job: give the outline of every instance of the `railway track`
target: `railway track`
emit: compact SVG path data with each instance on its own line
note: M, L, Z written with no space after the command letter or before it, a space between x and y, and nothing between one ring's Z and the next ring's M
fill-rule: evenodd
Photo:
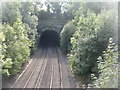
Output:
M12 85L12 86L8 88L75 88L76 86L76 84L73 76L72 75L72 74L68 66L67 61L65 57L62 53L60 49L56 47L57 48L50 47L48 48L42 48L37 51L36 52L31 61L31 62L16 80Z

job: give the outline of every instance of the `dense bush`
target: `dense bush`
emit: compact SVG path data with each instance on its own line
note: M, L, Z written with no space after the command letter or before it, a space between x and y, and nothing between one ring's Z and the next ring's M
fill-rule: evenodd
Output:
M3 61L4 59L3 66L3 74L4 74L8 75L17 73L21 67L24 62L29 59L30 52L29 45L30 47L30 42L28 38L27 37L27 36L24 25L22 23L19 18L13 25L13 27L11 27L11 26L7 24L3 25L3 26L2 30L5 36L5 41L3 42L4 48L3 54L4 56Z
M16 23L17 18L23 19L22 18L20 12L19 8L20 9L21 8L21 4L17 2L12 3L14 2L5 2L3 3L2 4L2 22L4 22L8 23L12 26L15 21Z
M6 58L6 61L3 60L4 57L6 57L3 54L4 49L3 48L5 47L2 44L5 41L5 36L3 32L0 32L0 35L1 37L0 37L0 70L3 67L3 65L6 65L8 68L3 70L3 72L5 72L8 73L8 69L10 67L11 68L11 64L9 64L11 62L11 59L10 58ZM2 25L0 24L0 28L2 28ZM0 74L2 71L0 71ZM9 64L9 66L7 64ZM7 63L7 62L9 62ZM9 61L10 61L10 62Z
M38 37L37 28L36 28L38 24L38 17L34 14L36 13L35 10L35 5L31 2L21 2L21 6L20 10L22 17L22 22L25 23L25 27L27 31L28 37L30 40L32 44L31 47L32 50L30 51L33 52L37 47L37 39Z
M97 15L94 13L88 10L86 14L81 12L82 11L76 11L80 13L80 17L78 14L75 19L76 20L78 21L75 21L76 26L77 30L71 39L72 49L70 53L68 58L70 63L70 65L73 71L76 75L81 75L92 73L96 73L98 72L97 65L97 58L103 53L101 52L107 48L108 40L112 35L112 34L114 19L111 17L112 15L111 11L102 11L101 14ZM112 27L109 27L110 26Z
M107 51L103 51L103 55L98 57L98 67L100 75L99 76L93 83L95 86L95 87L104 88L117 88L118 86L118 64L119 66L118 61L118 48L116 44L114 43L113 42L112 37L111 39L110 37L108 46L106 50ZM93 74L92 76L94 76Z
M31 47L33 51L34 46L35 47L37 32L36 28L37 24L37 17L35 16L34 7L33 3L29 3L11 2L5 2L4 4L3 2L2 22L3 23L1 27L2 27L2 41L1 39L2 47L2 51L1 49L2 54L0 58L1 58L0 65L1 65L3 69L2 70L3 74L9 76L9 75L13 75L17 73L19 71L23 64L24 63L28 60L29 60L30 53L31 51Z
M61 40L61 47L64 53L66 53L70 52L71 48L70 39L76 30L76 29L72 21L68 22L63 28L63 29L60 34Z
M22 3L18 2L5 2L4 4L3 2L2 9L3 12L2 13L3 18L2 16L2 22L4 23L8 23L12 26L15 21L16 23L17 18L20 18L25 25L25 28L27 32L28 36L29 40L30 38L31 44L32 42L31 48L33 51L36 47L36 44L37 40L36 42L37 36L37 30L36 28L38 24L38 19L36 15L35 14L35 10L33 2L20 2Z

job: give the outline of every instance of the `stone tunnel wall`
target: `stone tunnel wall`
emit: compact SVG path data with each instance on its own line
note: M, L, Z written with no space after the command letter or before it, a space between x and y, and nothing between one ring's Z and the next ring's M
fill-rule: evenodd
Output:
M64 26L68 21L66 20L54 19L51 19L47 20L41 20L41 23L40 21L37 27L39 36L38 43L38 47L40 47L43 46L41 47L46 46L44 47L51 46L60 46L60 44L59 35L61 31ZM49 32L50 31L52 32Z

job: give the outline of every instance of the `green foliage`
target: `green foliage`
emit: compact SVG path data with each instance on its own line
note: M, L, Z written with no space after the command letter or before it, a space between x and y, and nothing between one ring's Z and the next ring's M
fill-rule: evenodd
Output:
M3 23L7 23L11 25L12 27L13 25L13 23L16 22L17 18L22 19L22 22L25 23L26 27L25 25L25 29L27 30L28 37L31 41L32 44L31 49L33 49L36 45L35 46L36 42L37 34L37 30L36 28L38 24L38 19L36 15L35 16L34 4L31 2L20 2L22 3L18 2L5 2L4 4L3 2L2 9L3 7L2 12L3 10L2 14L3 18L2 16L2 21Z
M77 30L71 39L72 49L70 53L68 58L70 63L70 65L73 71L76 75L93 73L97 73L98 69L97 68L96 63L98 56L102 54L102 51L106 49L108 43L108 39L112 36L112 31L113 29L112 24L114 23L114 19L112 18L110 18L112 14L111 11L102 11L101 14L97 15L94 13L88 10L86 14L85 13L81 11L81 8L79 12L79 13L75 18L74 20ZM110 26L112 27L109 27Z
M67 23L64 27L60 34L61 40L61 47L64 52L65 53L66 53L70 52L71 48L70 39L76 30L76 29L73 23L71 22L73 21L71 21Z
M2 50L0 52L3 54L0 56L1 60L0 64L3 68L3 70L2 71L4 75L8 75L7 76L16 74L20 69L21 68L23 63L24 63L28 60L30 55L31 49L32 47L32 51L36 46L36 42L37 32L36 26L37 26L38 19L35 14L34 8L34 4L31 2L4 2L2 6L3 10L2 15L2 24L3 22L2 31L3 35L1 35L2 37L1 41L2 45Z
M21 15L19 11L20 6L21 7L20 3L16 2L6 2L2 3L2 22L6 22L10 24L11 25L13 25L14 21L15 23L17 19L18 18L22 19Z
M25 31L25 28L20 19L16 19L18 20L13 24L13 27L10 27L12 26L6 24L5 26L4 24L2 30L5 36L5 41L3 42L4 48L3 54L6 56L2 59L4 60L3 65L3 74L11 75L12 74L16 74L19 70L24 62L30 58L28 58L30 54L30 48L29 50L30 43L29 38L28 40L27 35Z
M5 41L5 39L6 38L3 32L0 32L0 35L1 37L0 37L0 67L1 69L4 68L2 71L0 71L0 75L2 73L7 75L11 75L9 74L8 69L11 68L13 63L12 63L11 58L5 58L5 56L3 52L5 51L5 47L7 46L3 42ZM2 28L2 25L0 25L0 28ZM5 59L4 58L5 58Z
M118 48L116 44L114 42L113 44L113 39L111 38L110 37L108 46L106 50L107 51L103 51L103 56L99 56L98 59L98 67L100 75L99 76L97 80L92 83L96 86L94 87L105 88L117 88L118 86L118 64L119 66L118 61Z
M35 7L33 3L34 2L21 2L21 6L20 10L22 17L22 22L25 23L25 27L27 31L28 37L31 41L32 44L31 47L32 50L30 51L32 52L35 50L33 49L37 47L36 46L37 42L36 44L37 40L36 39L38 38L37 33L38 35L37 30L36 28L38 24L38 19L36 15L35 16L36 11L35 13Z
M4 55L2 53L3 49L2 42L6 41L5 40L5 36L2 31L1 33L0 31L0 37L1 35L0 40L0 68L2 68ZM0 29L2 27L0 23Z

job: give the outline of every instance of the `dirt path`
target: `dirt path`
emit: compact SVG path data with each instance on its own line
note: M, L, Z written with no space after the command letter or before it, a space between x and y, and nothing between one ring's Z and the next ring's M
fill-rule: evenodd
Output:
M33 57L31 62L19 76L18 78L13 81L15 82L11 82L13 83L8 87L7 88L75 88L76 86L76 84L73 76L72 75L72 74L68 66L67 61L65 57L62 53L60 49L58 48L54 48L50 47L52 48L48 48L40 49L38 50ZM6 87L3 86L3 88L6 88Z

